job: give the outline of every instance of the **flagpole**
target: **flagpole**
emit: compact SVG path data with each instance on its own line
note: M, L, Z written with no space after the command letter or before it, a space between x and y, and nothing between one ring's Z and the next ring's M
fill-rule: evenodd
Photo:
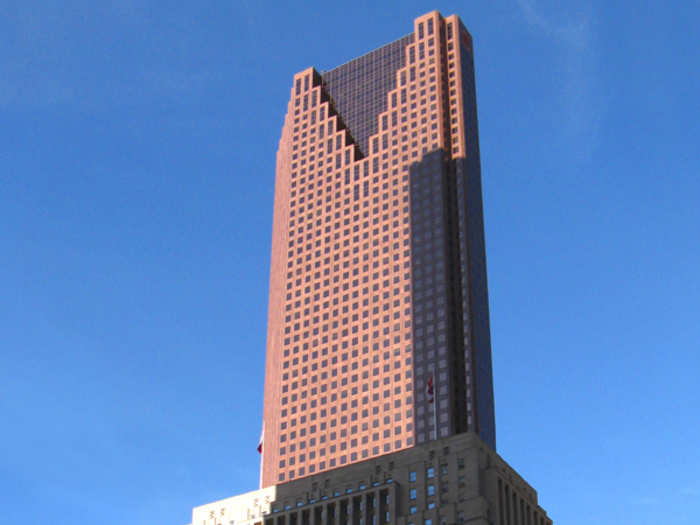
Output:
M434 440L437 440L437 426L438 420L437 416L438 406L438 398L437 377L435 371L435 366L433 366L433 374L434 396L434 404L433 408L434 414Z
M264 418L263 420L261 435L259 445L260 458L259 479L259 488L262 489L263 487L263 455L265 451L264 448Z

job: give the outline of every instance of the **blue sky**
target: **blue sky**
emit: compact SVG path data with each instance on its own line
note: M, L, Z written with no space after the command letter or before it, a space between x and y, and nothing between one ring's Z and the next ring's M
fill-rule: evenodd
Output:
M260 430L275 153L293 74L311 65L326 70L410 32L413 17L433 9L461 16L475 40L499 453L539 491L541 502L557 524L696 524L700 522L700 278L699 41L700 7L697 2L639 2L496 0L489 2L314 3L216 2L0 2L0 429L0 489L3 519L9 523L187 524L193 506L256 488L258 473L257 441Z

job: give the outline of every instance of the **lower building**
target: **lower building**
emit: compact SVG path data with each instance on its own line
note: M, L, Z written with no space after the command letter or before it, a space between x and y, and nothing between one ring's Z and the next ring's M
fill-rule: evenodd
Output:
M282 484L262 489L194 508L191 525L450 525L459 524L482 525L551 525L552 521L538 503L537 492L474 433L465 433L419 445L415 447Z

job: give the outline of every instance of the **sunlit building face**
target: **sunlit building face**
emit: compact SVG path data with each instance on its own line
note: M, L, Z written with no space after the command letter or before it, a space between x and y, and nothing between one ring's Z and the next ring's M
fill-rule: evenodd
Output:
M489 320L472 41L458 17L432 12L416 19L411 34L322 74L312 68L295 74L277 156L271 267L261 476L262 487L278 484L467 431L477 432L487 445L495 449L495 437Z

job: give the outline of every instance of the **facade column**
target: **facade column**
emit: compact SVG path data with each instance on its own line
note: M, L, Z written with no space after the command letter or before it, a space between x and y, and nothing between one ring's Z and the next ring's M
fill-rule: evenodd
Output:
M380 524L384 523L384 517L385 513L384 508L384 504L381 497L381 491L378 487L374 492L375 502L376 500L375 507L376 523Z

